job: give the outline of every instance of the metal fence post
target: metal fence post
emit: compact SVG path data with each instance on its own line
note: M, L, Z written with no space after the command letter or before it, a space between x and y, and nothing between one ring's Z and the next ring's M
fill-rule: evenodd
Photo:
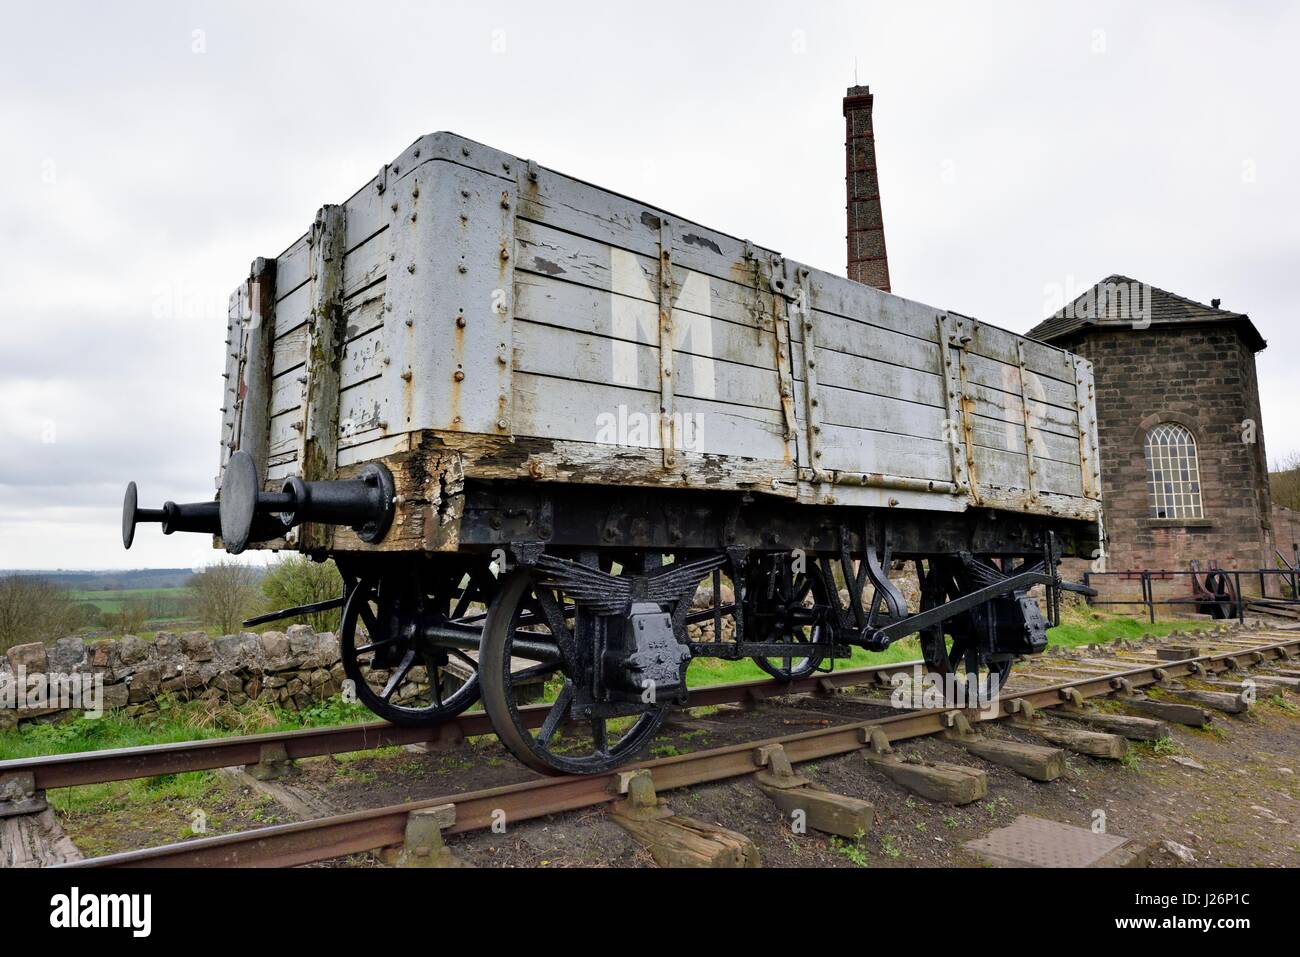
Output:
M1237 605L1237 615L1239 623L1244 623L1244 599L1241 590L1241 575L1238 570L1234 575Z

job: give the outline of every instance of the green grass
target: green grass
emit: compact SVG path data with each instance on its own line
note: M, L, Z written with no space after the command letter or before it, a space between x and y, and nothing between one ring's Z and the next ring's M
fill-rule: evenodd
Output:
M113 712L99 719L78 718L54 724L27 724L16 730L0 732L0 760L53 754L178 742L217 737L371 721L374 716L359 704L346 704L337 696L299 713L254 703L238 709L228 705L214 707L202 702L178 703L163 698L159 715L144 719L128 718L124 712ZM1083 607L1064 609L1062 625L1049 631L1051 643L1069 646L1151 634L1164 635L1171 631L1213 627L1213 622L1171 621L1152 624ZM715 658L697 658L690 664L687 675L688 686L693 687L769 678L767 674L749 659L731 661ZM850 658L834 662L837 670L919 659L919 641L914 637L899 641L883 653L871 653L855 647ZM553 701L561 682L549 683L544 700ZM188 779L182 774L166 786L185 787Z
M771 679L770 675L748 658L734 661L717 658L695 658L690 664L687 674L687 687L695 687L760 679ZM868 652L860 648L854 648L849 659L837 659L834 663L835 670L869 667L875 665L919 659L921 653L919 643L916 638L909 638L898 642L885 651L878 653Z
M238 709L228 705L215 708L204 702L174 703L163 698L159 714L149 718L130 718L122 711L111 712L98 719L80 717L58 723L29 723L10 731L0 732L0 760L76 752L189 741L243 734L283 731L374 720L374 716L360 704L346 704L337 696L308 709L297 713L256 703Z
M1218 623L1209 619L1189 620L1159 620L1154 623L1085 606L1062 608L1062 624L1048 631L1049 644L1067 647L1097 643L1106 643L1119 638L1131 640L1148 636L1163 637L1174 631L1190 631L1213 628Z
M147 600L157 598L171 599L179 604L189 597L189 589L177 587L173 588L88 590L74 590L69 593L71 600L87 602L94 605L104 612L117 613L121 611L123 603L132 599L143 599Z

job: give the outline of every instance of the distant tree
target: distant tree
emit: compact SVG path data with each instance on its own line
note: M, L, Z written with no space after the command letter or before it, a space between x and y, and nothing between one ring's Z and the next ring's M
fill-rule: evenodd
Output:
M340 597L343 589L342 579L333 560L318 564L303 556L287 556L272 565L262 581L262 589L268 611L316 603ZM291 621L308 624L317 632L338 630L340 611L334 610L295 618Z
M1291 452L1275 462L1269 476L1271 496L1273 503L1300 512L1300 452Z
M52 641L64 636L77 627L76 608L67 591L38 576L10 574L0 577L0 653L5 653L11 646L37 641Z
M71 618L71 624L76 630L99 627L103 622L103 614L98 605L89 601L76 601L73 606Z
M204 625L218 629L223 634L234 633L242 620L258 606L258 572L250 566L228 561L217 561L193 576L188 586L193 595L196 616Z
M122 600L117 612L108 613L105 617L110 629L125 634L138 634L145 626L152 617L149 600L145 598L133 597Z

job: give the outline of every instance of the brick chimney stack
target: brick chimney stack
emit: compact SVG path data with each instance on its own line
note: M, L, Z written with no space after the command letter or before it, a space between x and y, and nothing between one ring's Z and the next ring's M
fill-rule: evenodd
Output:
M843 110L846 121L846 156L848 275L849 279L889 292L890 284L880 198L872 118L873 98L867 86L850 87L843 101Z

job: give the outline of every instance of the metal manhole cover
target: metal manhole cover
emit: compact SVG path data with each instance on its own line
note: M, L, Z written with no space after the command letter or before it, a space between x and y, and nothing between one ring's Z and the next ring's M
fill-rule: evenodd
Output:
M1122 836L1095 833L1087 829L1021 814L1011 825L995 830L983 838L966 842L964 848L995 864L1028 867L1079 868L1097 866L1109 855L1129 842Z

